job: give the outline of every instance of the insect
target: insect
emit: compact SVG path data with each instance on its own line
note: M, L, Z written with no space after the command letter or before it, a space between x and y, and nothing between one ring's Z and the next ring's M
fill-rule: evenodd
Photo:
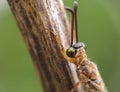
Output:
M101 77L98 69L95 63L94 63L88 59L85 49L85 44L82 42L78 42L78 31L77 16L77 10L78 4L75 0L74 4L74 8L73 9L69 7L66 7L65 9L71 12L72 16L71 27L71 43L69 48L64 52L63 51L63 55L67 60L68 61L69 61L74 64L76 65L74 66L76 66L80 81L79 83L81 87L81 92L107 92L106 88L105 87L104 83ZM76 41L74 45L73 41L74 43L73 39L74 35L73 34L74 27L75 25L75 29L76 35L75 33ZM71 90L71 92L75 91L78 85L74 85L76 86Z

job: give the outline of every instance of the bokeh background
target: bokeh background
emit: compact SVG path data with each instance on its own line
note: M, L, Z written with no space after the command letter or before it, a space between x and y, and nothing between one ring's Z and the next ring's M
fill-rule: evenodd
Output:
M84 41L82 42L86 43L88 55L92 61L93 60L98 65L99 69L104 80L109 91L110 92L120 92L120 40L120 1L118 0L77 0L79 4L78 12L79 32L79 41ZM0 0L0 92L43 92L33 65L32 61L24 43L23 39L14 19L14 18L10 10L6 0ZM74 0L64 0L65 6L71 6L72 8Z

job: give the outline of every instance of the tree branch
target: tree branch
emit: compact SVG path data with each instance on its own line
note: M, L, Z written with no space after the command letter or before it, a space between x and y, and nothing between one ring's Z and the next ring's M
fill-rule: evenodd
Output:
M25 42L30 53L34 64L41 80L44 90L44 92L69 92L70 88L71 90L74 84L78 79L76 74L75 69L71 64L69 68L69 66L68 62L64 59L61 52L61 48L56 40L56 36L53 33L57 34L61 41L64 48L65 50L70 44L70 36L68 23L63 4L64 3L60 0L7 0L13 14L14 15L21 32L23 37L24 37ZM71 72L71 66L73 70ZM74 77L73 75L74 72Z

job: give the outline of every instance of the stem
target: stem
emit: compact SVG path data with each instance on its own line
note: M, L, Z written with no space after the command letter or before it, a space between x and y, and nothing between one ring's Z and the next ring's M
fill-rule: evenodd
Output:
M70 44L70 36L69 27L68 23L63 4L61 0L7 0L13 14L17 22L19 28L21 32L24 39L26 45L32 58L32 60L38 73L39 77L41 80L43 86L44 92L69 92L73 87L73 86L78 79L76 72L74 67L66 61L62 55L61 51L61 47L56 40L56 38L53 33L57 34L61 41L64 48L65 49L67 49ZM72 72L71 70L72 67Z

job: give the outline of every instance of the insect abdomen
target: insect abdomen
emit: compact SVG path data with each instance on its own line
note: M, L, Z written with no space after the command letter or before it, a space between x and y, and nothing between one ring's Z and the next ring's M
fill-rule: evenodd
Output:
M82 82L83 89L81 90L85 90L81 92L106 92L108 91L105 91L104 84L104 83L101 77L97 68L96 64L87 59L83 61L80 66L79 65L77 71L78 73L80 78L81 84Z

